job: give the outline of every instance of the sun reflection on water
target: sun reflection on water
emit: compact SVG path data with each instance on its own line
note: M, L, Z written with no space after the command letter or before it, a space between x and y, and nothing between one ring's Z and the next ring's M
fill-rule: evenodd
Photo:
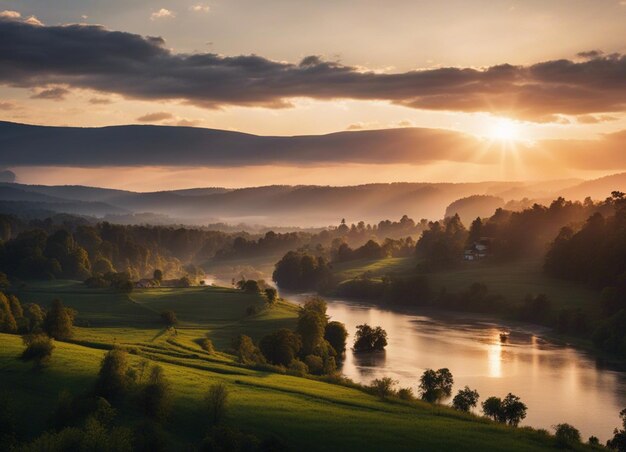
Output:
M499 332L495 332L488 345L488 373L489 377L496 378L502 378L502 346L499 334Z

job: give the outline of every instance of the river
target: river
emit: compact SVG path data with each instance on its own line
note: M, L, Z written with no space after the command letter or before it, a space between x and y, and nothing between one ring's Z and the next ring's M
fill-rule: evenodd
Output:
M613 428L620 426L619 412L626 407L626 373L601 365L590 355L582 351L544 339L546 330L528 325L508 324L471 315L393 311L358 302L336 299L327 299L329 317L345 324L350 334L347 344L351 345L356 326L363 323L381 327L388 332L388 345L385 352L355 356L349 349L341 368L342 374L357 382L367 384L376 378L387 376L399 381L398 387L411 387L417 395L420 374L427 368L449 368L454 377L454 392L466 385L478 391L482 400L490 396L504 397L509 391L519 396L528 407L527 417L521 424L552 431L552 426L565 421L579 429L585 442L590 435L596 435L603 443L612 436ZM289 299L301 303L303 295L285 295ZM511 332L508 340L502 343L500 336L501 331Z

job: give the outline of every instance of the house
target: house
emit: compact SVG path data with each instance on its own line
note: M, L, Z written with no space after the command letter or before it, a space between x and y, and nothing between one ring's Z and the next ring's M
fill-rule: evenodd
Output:
M158 283L153 279L143 278L145 279L141 279L135 283L135 287L138 288L150 288L157 287Z
M491 239L486 237L482 237L477 241L476 241L471 245L464 250L463 259L467 261L472 261L481 260L489 256L490 252L491 244Z

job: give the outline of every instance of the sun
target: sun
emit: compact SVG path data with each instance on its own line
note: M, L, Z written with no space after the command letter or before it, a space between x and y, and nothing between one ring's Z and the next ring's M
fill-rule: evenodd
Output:
M489 130L488 135L491 139L495 140L504 141L515 141L520 139L520 128L518 124L514 121L508 119L500 118L491 124Z

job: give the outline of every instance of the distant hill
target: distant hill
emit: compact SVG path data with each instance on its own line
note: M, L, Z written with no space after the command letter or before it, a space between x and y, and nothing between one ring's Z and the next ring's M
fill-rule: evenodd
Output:
M609 197L612 190L626 191L626 173L620 173L593 180L586 181L568 188L560 190L557 193L567 199L583 199L588 196L595 200L600 200Z
M276 185L235 189L211 187L145 193L84 186L48 186L11 183L10 174L0 182L0 201L14 212L50 211L99 216L114 216L133 220L156 218L163 222L198 224L219 222L310 227L335 224L343 218L350 222L376 222L382 219L399 219L404 213L415 219L439 219L446 215L446 206L456 209L467 208L462 215L463 219L490 214L489 210L504 203L523 200L523 204L536 201L547 202L559 195L574 199L592 198L603 199L613 190L626 191L626 173L589 181L575 179L529 182L490 181L471 183L381 183L354 186ZM343 132L314 136L274 137L200 128L156 126L121 126L93 128L35 126L0 121L0 164L10 167L24 165L114 166L119 165L177 165L186 164L216 166L241 164L306 163L338 159L360 163L429 161L439 159L465 161L475 155L476 138L453 131L413 128Z
M445 217L450 217L458 214L462 221L467 227L475 219L478 217L483 218L491 216L497 208L504 207L505 203L503 199L499 197L487 195L473 195L455 201L446 208Z
M466 225L477 216L490 216L496 208L512 201L527 198L522 204L529 205L533 202L548 202L560 195L570 199L583 199L589 194L595 199L604 199L613 190L626 191L626 173L590 181L512 182L447 183L406 183L372 184L340 187L326 186L271 186L230 189L216 187L143 193L84 186L52 186L0 183L0 201L6 210L10 204L11 212L50 211L105 217L132 218L133 222L155 218L162 224L170 219L172 223L203 224L217 222L296 226L322 226L333 224L344 218L349 222L359 221L376 222L386 218L397 219L405 213L417 220L422 218L438 219L458 212Z

